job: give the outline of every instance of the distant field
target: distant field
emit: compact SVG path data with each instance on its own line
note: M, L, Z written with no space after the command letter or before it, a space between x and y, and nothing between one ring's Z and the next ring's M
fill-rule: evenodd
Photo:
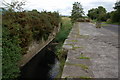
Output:
M72 18L66 17L62 17L62 20L70 21L71 19Z

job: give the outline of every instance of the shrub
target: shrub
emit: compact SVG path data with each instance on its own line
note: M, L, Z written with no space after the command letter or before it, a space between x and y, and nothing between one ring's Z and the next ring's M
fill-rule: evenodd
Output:
M17 65L18 60L20 60L21 54L21 48L19 44L20 40L19 42L19 39L17 35L12 37L11 36L10 32L9 31L6 27L3 27L2 31L3 29L2 43L3 47L2 45L2 71L3 77L2 75L3 79L10 79L17 78L19 74L20 70L19 72L19 67Z
M3 43L2 41L3 47L2 45L3 50L2 55L3 53L3 64L2 62L3 68L3 79L8 79L17 78L19 75L20 71L17 63L20 59L21 56L25 54L28 49L28 47L31 42L31 41L36 40L38 41L42 39L40 38L44 38L46 41L50 33L52 33L55 27L58 27L58 25L60 21L59 13L55 12L45 12L47 11L41 12L41 13L35 10L26 12L16 12L13 10L4 10L2 14L3 22L2 26L3 28Z

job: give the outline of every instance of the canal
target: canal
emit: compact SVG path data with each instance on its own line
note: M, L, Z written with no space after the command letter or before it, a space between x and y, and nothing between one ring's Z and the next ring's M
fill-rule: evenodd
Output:
M48 45L43 49L29 61L25 66L21 67L21 71L20 75L21 74L19 78L19 80L27 79L28 80L28 79L31 80L39 80L37 79L42 80L53 80L59 73L60 68L58 59L55 53L54 52L54 46L51 46L50 44Z

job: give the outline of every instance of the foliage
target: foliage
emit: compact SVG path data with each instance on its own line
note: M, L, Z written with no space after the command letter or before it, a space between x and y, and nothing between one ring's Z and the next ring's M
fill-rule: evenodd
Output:
M113 23L118 22L120 22L120 1L119 1L115 3L115 8L114 6L115 11L111 12L111 20Z
M59 23L60 23L60 17L58 12L45 12L47 11L40 12L36 11L38 10L26 11L19 11L17 12L13 9L7 9L3 8L2 11L3 12L2 15L3 22L2 26L3 30L3 43L2 41L3 47L2 45L3 50L2 55L3 53L3 64L2 62L3 70L3 79L10 79L17 78L19 75L20 71L17 63L20 59L21 56L25 54L28 49L29 44L33 41L35 40L40 41L42 39L43 39L47 40L48 36L53 32L54 28L57 28Z
M55 52L57 55L59 59L60 63L60 72L58 76L57 77L57 78L61 78L62 72L64 66L65 60L67 53L68 52L64 50L63 51L62 46L65 40L69 34L70 31L72 27L71 20L70 18L66 17L62 17L62 22L61 27L59 32L56 36L54 40L54 42L57 42L59 44L54 48L56 48L56 52Z
M87 13L88 17L89 17L93 20L100 21L107 21L107 23L119 23L120 25L120 1L119 1L115 3L115 7L112 7L116 10L114 11L113 11L106 13L106 9L101 6L100 6L97 8L93 8L89 10L88 11L88 15Z
M3 1L2 3L5 7L6 5L6 8L11 10L18 11L23 11L22 5L23 7L25 5L25 1L20 1L22 2L15 0L17 1L12 1L11 4L8 3L4 0Z
M45 12L47 11L41 12L41 13L36 10L35 12L35 10L26 12L14 12L10 10L7 11L4 11L3 14L3 25L5 25L10 31L12 36L17 35L15 34L19 35L20 41L21 41L20 45L23 49L23 54L27 52L26 51L28 47L32 40L36 40L38 41L42 39L43 37L46 40L48 37L51 32L52 34L52 32L56 26L57 28L60 21L60 18L58 13L56 12Z
M96 19L98 21L106 21L106 9L104 7L100 6L97 7L99 8L93 8L89 10L88 11L88 15L87 13L88 17L90 17L92 19Z
M71 19L67 17L62 17L62 25L58 34L56 35L55 40L55 41L59 43L62 42L63 43L65 39L66 39L69 34L70 31L72 27Z
M21 48L19 44L20 40L19 42L19 38L18 35L14 35L13 37L9 31L9 29L3 26L2 31L3 29L2 42L2 71L3 77L2 75L3 79L10 79L17 78L17 77L19 74L19 69L17 65L19 65L17 63L19 59L20 61L21 55Z
M72 11L71 18L72 22L75 22L78 18L82 18L84 14L84 12L82 6L79 2L74 2Z
M92 20L97 18L97 8L93 8L89 10L88 9L88 13L87 16L88 14L88 18L89 16Z

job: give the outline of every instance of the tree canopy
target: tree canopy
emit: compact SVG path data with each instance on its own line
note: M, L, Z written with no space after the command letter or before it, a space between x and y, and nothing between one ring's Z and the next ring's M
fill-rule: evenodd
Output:
M89 10L88 11L88 15L87 13L88 17L90 17L92 19L96 19L98 21L105 21L106 19L106 12L107 12L105 8L102 6L98 6L98 8L93 8Z
M72 12L71 16L72 22L74 22L79 18L83 17L84 13L82 6L79 2L74 2Z
M111 21L114 22L120 22L120 1L119 1L115 3L115 8L114 6L115 12L114 10L111 14Z

